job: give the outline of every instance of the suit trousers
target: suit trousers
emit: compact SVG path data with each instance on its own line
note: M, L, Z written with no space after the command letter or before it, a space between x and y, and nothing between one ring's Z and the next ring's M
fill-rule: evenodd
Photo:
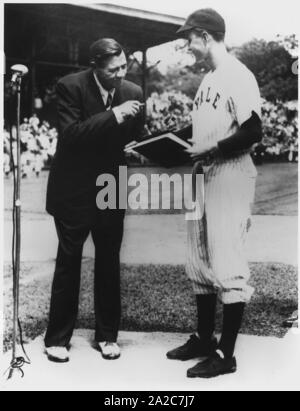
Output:
M112 342L117 341L121 315L120 276L120 251L123 235L125 211L121 210L100 211L92 224L88 224L69 222L54 218L59 241L58 251L54 276L50 309L49 322L45 340L46 347L57 346L67 346L70 342L76 323L78 312L82 256L84 244L91 232L95 248L94 299L96 330L95 338L97 342L107 341Z

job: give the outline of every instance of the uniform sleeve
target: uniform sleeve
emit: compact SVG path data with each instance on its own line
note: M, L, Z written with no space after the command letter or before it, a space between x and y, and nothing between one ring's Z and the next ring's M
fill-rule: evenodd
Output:
M229 103L230 109L233 113L234 117L238 124L240 126L252 117L252 112L255 112L261 119L261 98L259 88L256 80L253 74L249 70L245 69L239 73L235 73L234 78L234 84L231 84L231 88L230 92Z
M256 113L257 112L252 111L252 116L245 122L241 125L235 134L223 140L218 143L218 147L224 156L229 156L235 152L250 149L255 143L259 143L262 139L262 127L261 120Z

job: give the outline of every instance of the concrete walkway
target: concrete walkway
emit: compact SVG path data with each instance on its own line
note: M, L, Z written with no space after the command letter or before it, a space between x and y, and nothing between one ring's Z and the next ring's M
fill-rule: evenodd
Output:
M299 350L300 334L291 331L285 339L247 336L240 336L237 348L238 373L219 377L211 380L191 379L186 378L186 370L198 361L179 362L167 360L165 355L168 350L186 341L189 335L181 334L120 332L120 343L122 347L122 357L116 361L105 361L93 346L92 339L94 334L90 331L80 330L75 332L70 353L71 361L67 364L56 364L49 362L43 352L43 346L41 337L32 342L27 348L32 364L24 367L25 377L22 381L17 373L9 383L3 383L0 387L3 391L116 391L160 390L165 391L224 391L271 391L300 390L300 354ZM10 364L10 353L4 356L5 368Z
M186 240L186 222L183 215L131 215L126 218L124 238L121 259L123 263L181 264L185 264ZM250 262L278 262L297 265L297 217L277 216L254 216L252 228L250 232L248 244L248 256ZM56 259L57 239L52 218L42 218L40 219L24 219L22 226L22 251L21 260L27 262L40 262ZM5 249L4 260L8 262L11 260L11 240L12 226L11 221L5 221L4 238ZM91 240L89 237L84 250L84 257L94 257L94 248Z

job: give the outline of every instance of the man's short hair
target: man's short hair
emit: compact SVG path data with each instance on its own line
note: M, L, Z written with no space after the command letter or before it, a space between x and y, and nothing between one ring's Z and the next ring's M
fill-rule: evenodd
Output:
M225 33L223 32L214 31L210 30L205 30L195 28L197 29L193 29L200 34L201 34L205 31L212 36L215 41L218 42L224 42L225 38Z
M91 64L101 68L104 67L108 59L114 56L119 56L124 51L122 47L116 40L109 38L104 38L98 40L91 45L90 50L90 60Z
M224 42L225 38L225 33L221 32L208 31L209 35L210 33L211 35L216 42Z

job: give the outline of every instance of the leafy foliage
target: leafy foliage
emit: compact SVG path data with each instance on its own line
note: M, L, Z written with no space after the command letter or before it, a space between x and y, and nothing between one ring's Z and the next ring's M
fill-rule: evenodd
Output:
M166 75L164 76L161 74L153 73L150 78L149 82L148 91L149 95L154 92L161 94L165 91L170 92L181 92L186 95L190 98L193 99L205 74L202 67L197 65L190 67L189 66L183 67L178 66L170 67Z
M278 159L283 159L291 161L296 161L298 154L298 106L297 101L271 103L263 99L262 109L263 141L256 149L254 155L261 155L269 160ZM170 128L180 129L185 127L191 123L191 112L193 105L192 99L180 92L165 92L161 94L155 93L147 100L148 120L148 127L152 133Z
M299 44L298 40L295 34L292 35L284 36L277 35L278 41L278 43L284 47L292 56L297 56L297 55Z
M281 157L285 155L290 161L294 161L293 153L298 153L298 101L293 101L284 103L282 102L277 102L276 104L266 101L265 100L262 107L263 121L263 140L262 145L265 149L266 153L274 157L278 156Z
M262 40L252 40L241 47L234 50L234 52L239 59L253 72L257 79L263 97L268 100L273 102L294 100L298 98L298 78L292 71L292 65L295 60L286 48L281 44L275 41L269 42Z
M239 59L253 72L257 79L260 87L262 96L266 99L273 102L295 100L298 98L298 79L292 70L292 66L296 59L298 47L298 42L295 35L278 37L276 41L267 42L264 40L259 40L255 39L239 47L228 50ZM209 68L202 62L196 62L194 65L188 66L179 65L170 67L164 76L156 69L151 71L148 80L148 96L154 92L161 93L165 91L180 91L193 99L205 72Z
M151 132L155 132L171 128L181 129L191 124L191 112L193 104L192 100L187 96L180 92L165 92L161 94L153 93L147 102L147 108L148 126Z

